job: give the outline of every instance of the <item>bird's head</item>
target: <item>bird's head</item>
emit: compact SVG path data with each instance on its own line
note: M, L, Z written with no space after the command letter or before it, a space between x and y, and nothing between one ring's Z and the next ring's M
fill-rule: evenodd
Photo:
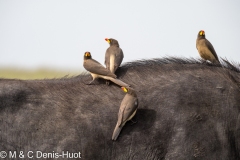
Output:
M84 55L84 59L91 59L92 57L91 58L91 53L89 52L85 52Z
M106 41L110 44L111 43L111 39L105 38L105 42Z
M198 36L204 36L205 38L205 31L204 30L200 30L198 34Z
M130 94L134 96L136 96L135 90L133 88L129 87L121 87L122 90L126 93Z
M111 45L109 46L114 45L115 45L119 47L118 41L114 39L110 38L105 38L105 42L106 41Z
M204 30L200 30L199 33L200 36L205 35L205 34Z
M122 90L126 93L128 93L128 88L126 87L121 87Z

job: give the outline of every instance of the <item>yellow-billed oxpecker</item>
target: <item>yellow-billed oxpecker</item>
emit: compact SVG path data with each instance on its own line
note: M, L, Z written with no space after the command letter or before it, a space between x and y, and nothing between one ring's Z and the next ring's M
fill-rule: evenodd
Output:
M200 30L197 37L196 43L196 47L200 55L204 60L207 60L211 61L211 62L216 64L220 64L218 57L215 50L213 46L205 37L205 32L202 30Z
M117 69L121 64L124 57L123 51L122 50L119 46L119 44L117 40L110 38L111 39L106 38L105 39L109 44L110 45L108 49L106 50L105 57L105 62L106 68L112 72L112 73L116 73L115 72Z
M126 94L121 103L118 114L118 120L112 136L112 140L116 140L126 122L132 119L136 113L138 106L138 99L136 93L134 89L129 87L121 87L121 88Z
M93 59L90 52L85 52L84 55L84 60L83 65L86 70L90 72L90 73L93 78L93 80L88 84L91 84L94 80L98 78L102 78L108 80L109 80L119 85L119 86L123 86L125 87L129 86L129 85L125 83L118 79L116 79L116 75L107 69L101 64L97 61Z

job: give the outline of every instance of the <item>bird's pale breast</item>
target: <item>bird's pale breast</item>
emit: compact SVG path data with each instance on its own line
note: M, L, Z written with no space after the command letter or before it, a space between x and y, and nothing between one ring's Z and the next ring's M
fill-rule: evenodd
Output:
M196 43L198 43L197 46L198 51L200 55L203 59L211 61L215 60L215 57L214 56L208 48L206 44L205 43L204 39L202 40L200 40Z

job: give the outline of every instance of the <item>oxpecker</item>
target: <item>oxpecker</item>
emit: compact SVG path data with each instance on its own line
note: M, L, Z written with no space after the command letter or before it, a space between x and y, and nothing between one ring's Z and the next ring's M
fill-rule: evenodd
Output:
M205 37L205 32L202 30L200 30L197 37L196 43L196 47L200 55L203 59L211 61L211 62L216 64L220 64L218 57L213 46Z
M125 87L129 86L129 85L125 83L118 79L116 79L116 75L108 70L101 64L97 61L93 59L90 52L85 52L84 55L84 60L83 65L86 70L90 72L90 73L93 78L93 80L88 84L91 84L94 80L98 78L102 78L108 80L109 80L119 85L120 86L125 86Z
M112 73L116 73L115 72L122 62L122 61L124 57L123 51L122 50L119 46L119 44L117 40L110 38L111 39L106 38L105 39L110 45L110 47L106 50L105 57L105 62L106 68L112 72Z
M129 87L121 87L121 88L126 94L121 103L118 114L118 120L112 136L112 140L116 140L117 139L119 134L126 122L132 119L136 113L138 106L138 99L136 93L134 89Z

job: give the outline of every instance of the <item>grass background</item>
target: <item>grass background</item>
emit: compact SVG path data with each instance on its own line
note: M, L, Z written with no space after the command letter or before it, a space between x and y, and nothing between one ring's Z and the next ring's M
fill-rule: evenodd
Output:
M82 71L68 71L53 69L45 68L41 68L34 70L21 69L13 68L0 68L0 78L15 79L44 79L59 78L67 76L76 76L80 74L81 74Z

